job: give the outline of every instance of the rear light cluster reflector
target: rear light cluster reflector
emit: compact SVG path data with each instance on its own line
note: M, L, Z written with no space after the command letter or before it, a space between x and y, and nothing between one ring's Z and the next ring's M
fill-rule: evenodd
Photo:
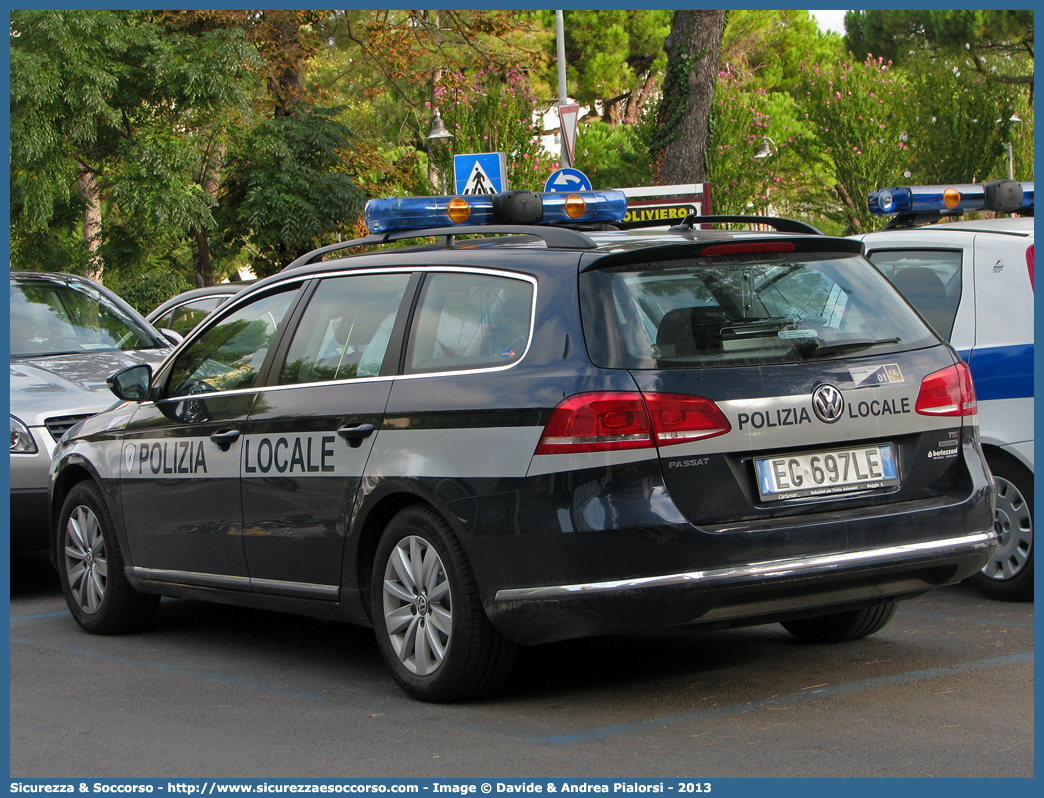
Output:
M968 416L977 414L977 400L969 366L963 361L955 365L928 375L922 380L919 393L915 405L915 412L926 415L953 416Z
M560 454L613 451L673 445L727 433L732 428L719 408L711 401L702 397L675 394L616 392L581 393L568 398L556 407L537 447L536 454Z

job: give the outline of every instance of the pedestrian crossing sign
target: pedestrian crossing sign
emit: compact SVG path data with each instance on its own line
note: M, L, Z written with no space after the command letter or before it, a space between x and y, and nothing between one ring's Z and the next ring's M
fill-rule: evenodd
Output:
M496 153L454 155L454 183L457 195L466 195L497 194L507 190L506 162L505 153Z

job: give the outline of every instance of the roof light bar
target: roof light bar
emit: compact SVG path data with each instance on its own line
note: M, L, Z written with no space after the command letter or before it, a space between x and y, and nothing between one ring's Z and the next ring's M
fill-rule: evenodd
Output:
M1034 203L1034 182L1021 182L1001 180L983 184L963 184L927 186L906 186L881 189L871 192L868 199L870 212L875 215L890 216L903 213L938 212L943 213L953 213L962 211L985 210L1008 213L1032 210Z
M395 230L451 227L455 225L568 224L621 221L627 213L627 201L624 193L613 189L587 192L565 193L507 192L497 195L478 195L419 197L399 197L369 200L365 207L364 218L367 227L373 234Z

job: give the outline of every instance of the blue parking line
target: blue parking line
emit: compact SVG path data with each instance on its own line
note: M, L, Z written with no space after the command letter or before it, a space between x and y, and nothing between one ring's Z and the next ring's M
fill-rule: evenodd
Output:
M750 712L782 708L835 696L1006 666L1034 662L1033 651L942 667L927 669L835 685L829 685L785 696L780 696L690 712L686 712L624 724L596 728L570 734L536 737L513 734L471 723L424 719L394 711L378 710L344 702L335 701L322 695L273 687L196 670L173 667L127 658L102 655L92 651L72 649L13 636L10 642L198 678L229 685L328 704L350 707L357 710L418 723L488 736L506 738L529 744L567 746L685 724L697 723Z
M69 612L67 610L63 611L15 617L10 618L10 623L14 623L42 619L63 616L67 616L71 617Z

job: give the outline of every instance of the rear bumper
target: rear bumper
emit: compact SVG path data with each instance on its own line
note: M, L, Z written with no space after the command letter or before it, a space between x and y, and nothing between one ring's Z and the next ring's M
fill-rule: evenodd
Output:
M770 622L836 611L896 598L910 597L971 576L983 566L996 545L996 535L991 529L952 538L873 549L761 562L743 566L603 582L498 590L485 609L497 629L518 643L533 644L604 634L624 633L695 624L731 626Z

